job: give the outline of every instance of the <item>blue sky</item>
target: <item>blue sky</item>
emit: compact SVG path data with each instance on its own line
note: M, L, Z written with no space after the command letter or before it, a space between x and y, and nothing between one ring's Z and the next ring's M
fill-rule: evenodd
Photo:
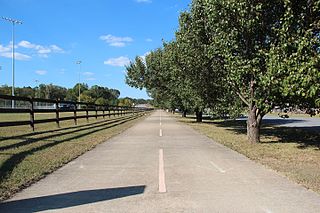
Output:
M143 56L149 51L161 46L163 39L167 41L172 39L178 26L178 18L181 11L187 10L191 1L173 0L0 0L0 17L8 17L20 20L24 23L15 27L16 36L15 40L16 62L16 86L36 86L40 83L51 83L69 88L74 86L78 81L80 68L75 61L82 60L80 81L86 83L91 86L96 84L102 86L119 89L121 93L121 97L148 98L146 92L131 88L125 84L125 64L137 55ZM11 85L11 40L12 24L1 19L0 24L0 72L0 85L6 84Z

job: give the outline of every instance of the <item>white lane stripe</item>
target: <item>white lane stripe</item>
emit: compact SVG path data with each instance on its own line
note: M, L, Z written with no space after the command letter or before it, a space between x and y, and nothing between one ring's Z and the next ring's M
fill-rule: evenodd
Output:
M262 208L262 211L263 209L265 213L274 213L272 211L266 208Z
M162 129L160 129L159 136L162 137Z
M165 193L166 191L165 179L164 164L163 153L163 149L160 149L159 152L159 192L161 193Z
M223 173L227 172L221 168L211 161L210 162L219 172Z

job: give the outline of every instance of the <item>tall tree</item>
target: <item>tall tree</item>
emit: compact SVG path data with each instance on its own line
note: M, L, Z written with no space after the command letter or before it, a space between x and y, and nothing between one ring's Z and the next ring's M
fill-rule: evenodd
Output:
M204 0L207 18L207 30L213 34L211 46L223 59L224 67L227 71L226 77L233 89L247 106L248 110L247 132L249 141L254 143L260 141L260 127L263 116L275 106L282 106L287 103L296 104L304 104L307 98L313 98L319 95L319 52L316 50L319 46L319 1L283 1L273 0L269 1L225 0Z

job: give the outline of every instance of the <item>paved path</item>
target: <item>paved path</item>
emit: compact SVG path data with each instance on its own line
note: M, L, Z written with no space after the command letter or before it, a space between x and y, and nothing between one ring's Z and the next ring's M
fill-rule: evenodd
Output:
M12 199L0 206L0 212L34 212L38 211L63 212L245 212L284 213L320 212L320 196L304 188L249 160L245 157L220 145L194 131L189 127L178 123L166 113L158 111L122 134L100 145L17 195Z

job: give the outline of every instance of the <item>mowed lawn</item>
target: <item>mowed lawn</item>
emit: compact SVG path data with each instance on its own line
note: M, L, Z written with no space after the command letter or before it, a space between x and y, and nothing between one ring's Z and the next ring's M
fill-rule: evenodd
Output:
M314 131L308 131L302 128L294 127L263 126L261 133L261 143L255 144L251 144L247 142L246 131L246 121L236 121L210 120L206 120L202 123L198 123L194 122L194 118L184 118L178 117L179 121L188 124L196 130L218 142L246 156L251 159L260 163L276 171L294 181L316 192L320 193L320 132Z
M100 143L104 142L111 137L120 133L133 125L145 116L145 112L140 114L128 115L120 117L114 116L104 118L90 118L88 123L85 118L78 120L78 125L74 125L74 120L60 122L60 128L57 128L56 123L36 124L34 133L30 126L6 127L0 127L0 200L6 199L13 195L14 193L44 177L70 161L76 158L85 152L93 148ZM0 114L0 122L6 121L29 120L29 114ZM36 119L41 119L54 118L54 113L50 114L36 114ZM74 113L62 113L61 116L70 116Z

